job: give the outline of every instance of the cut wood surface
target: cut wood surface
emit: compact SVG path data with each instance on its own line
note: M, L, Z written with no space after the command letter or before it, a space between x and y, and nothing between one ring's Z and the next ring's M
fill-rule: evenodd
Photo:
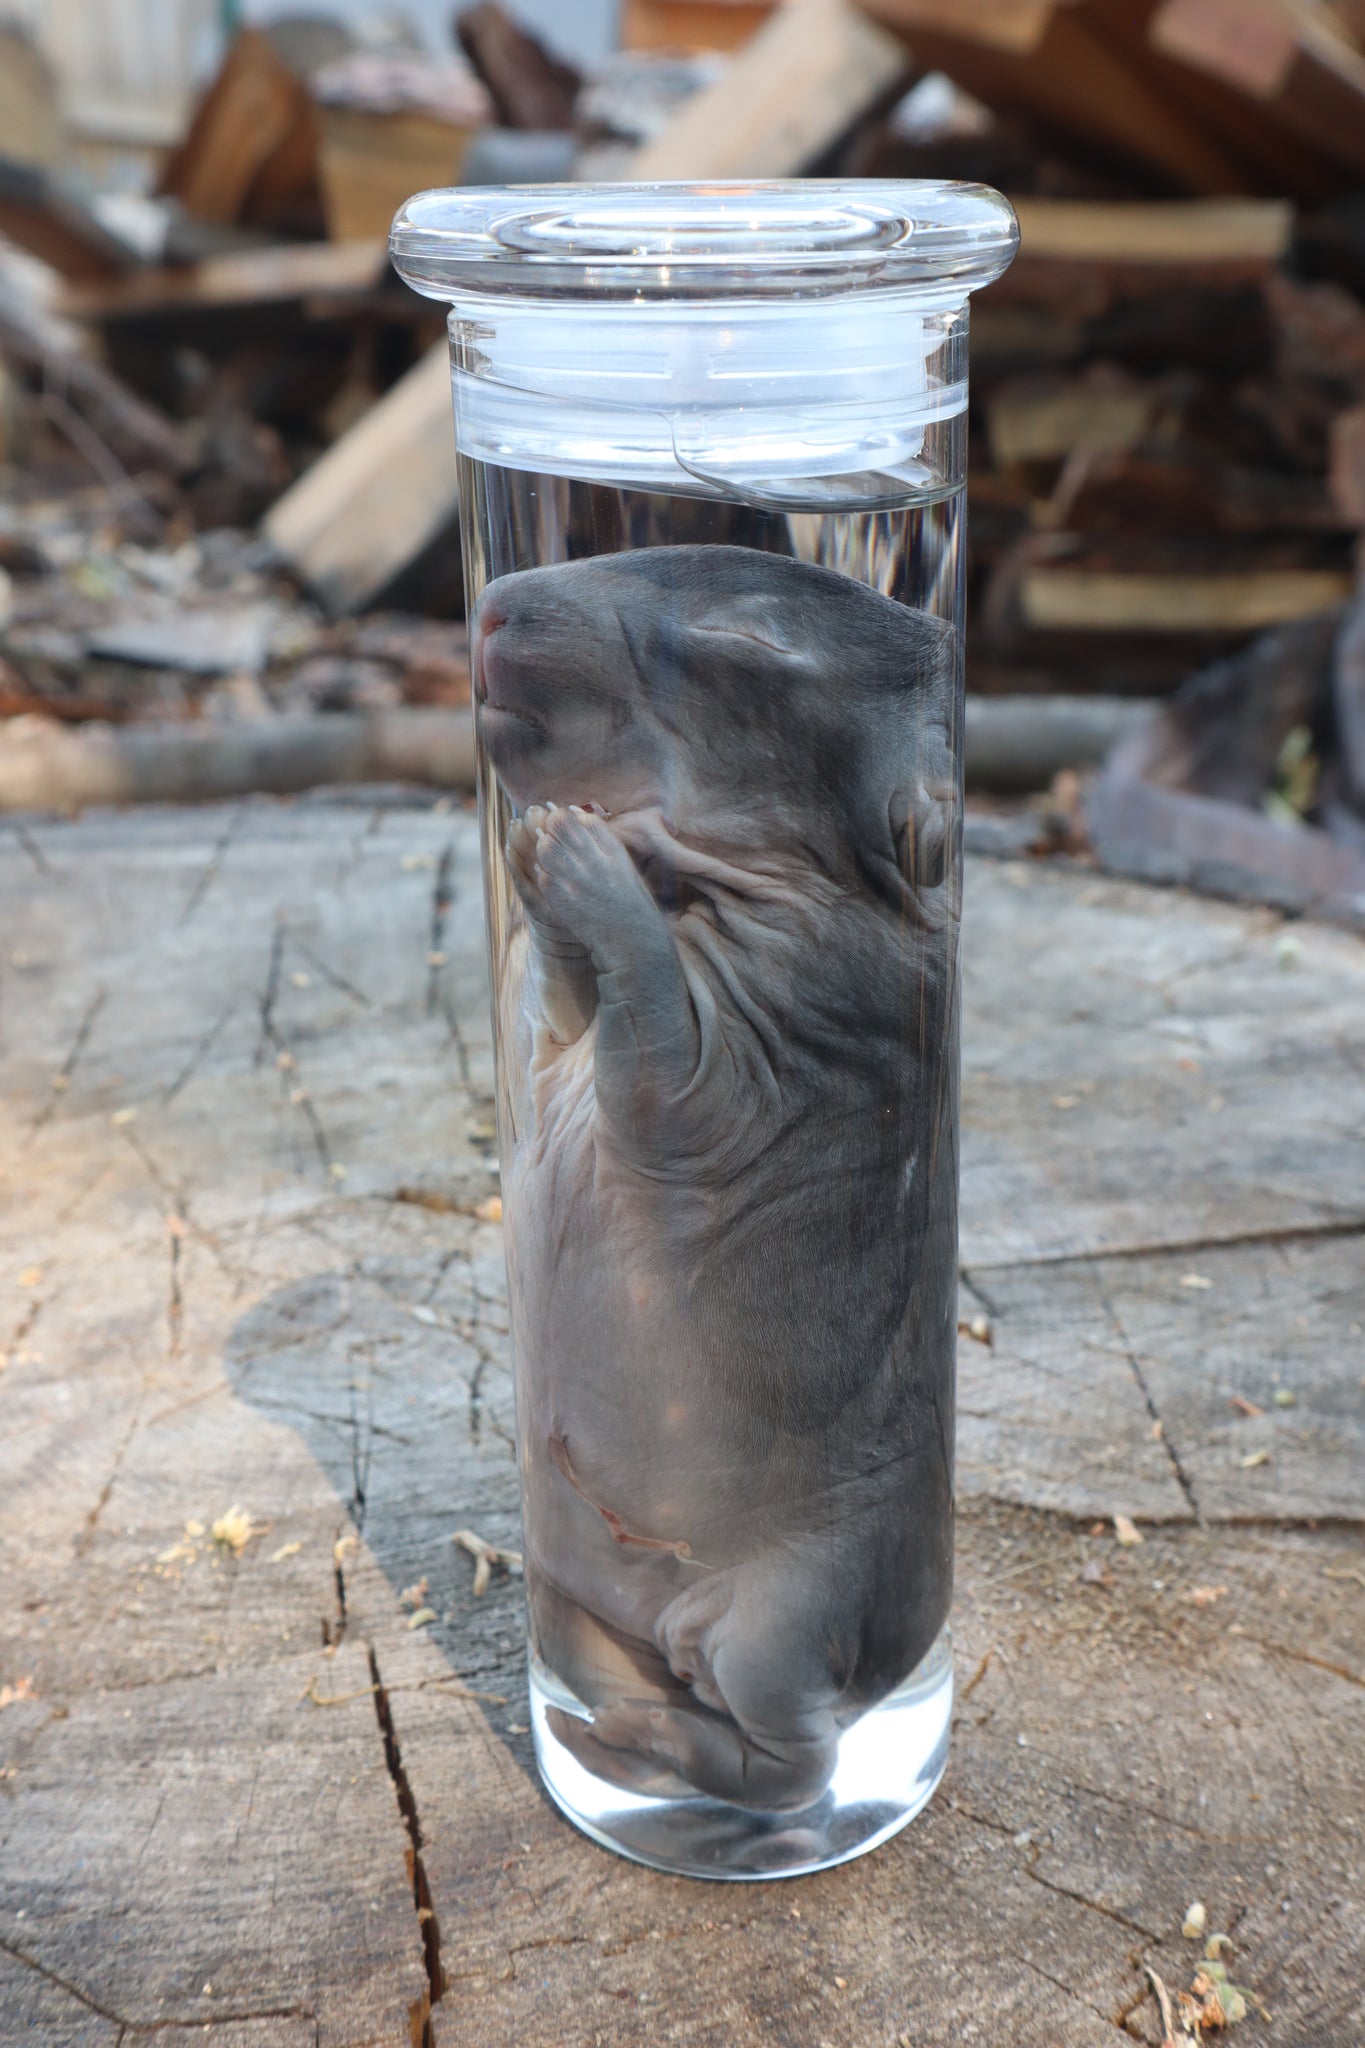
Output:
M233 252L186 265L150 266L104 286L70 287L60 300L60 311L74 318L114 319L213 307L267 305L305 298L325 304L332 296L345 299L377 289L389 268L383 240L362 240L292 244Z
M1115 202L1021 198L1015 203L1021 231L1020 256L1066 261L1189 267L1222 266L1270 268L1287 253L1293 232L1295 211L1286 201L1238 200Z
M245 221L269 227L289 218L290 209L316 201L317 114L306 86L290 69L262 29L240 29L220 69L196 109L187 134L162 168L158 189L203 220L224 223Z
M457 1529L515 1549L517 1517L501 1242L486 1205L497 1187L476 827L469 812L381 794L0 826L5 1199L0 1214L0 2037L80 2048L372 2048L655 2048L948 2048L1088 2048L1161 2038L1143 1967L1186 1989L1202 1952L1178 1934L1191 1899L1236 1940L1233 1972L1275 2016L1243 2023L1244 2043L1355 2048L1365 2027L1365 1912L1359 1820L1365 1795L1365 1436L1360 1397L1365 1219L1365 954L1344 935L1043 864L974 864L967 889L962 1311L957 1721L946 1783L914 1827L866 1860L819 1879L730 1890L656 1876L605 1855L554 1815L537 1788L526 1737L520 1585L502 1570L480 1597ZM1112 1515L1137 1517L1143 1542L1118 1545Z
M456 518L459 504L448 349L444 341L435 345L275 503L263 525L268 539L329 610L354 611L365 605Z
M1365 100L1365 60L1323 17L1273 0L948 0L861 0L868 13L903 34L921 66L942 68L998 112L1023 114L1056 136L1153 173L1175 191L1209 195L1251 193L1314 200L1342 191L1358 171Z
M708 49L729 52L742 46L773 11L774 0L622 0L621 23L621 46L628 50Z
M1353 583L1348 573L1331 570L1272 570L1182 575L1046 567L1026 570L1019 580L1019 603L1024 622L1036 630L1053 632L1098 631L1150 634L1249 633L1326 609L1349 596Z
M909 67L904 45L841 0L789 0L752 36L715 82L690 98L657 137L641 146L629 163L629 178L642 181L703 178L783 177L796 174L839 140L860 116L892 92Z

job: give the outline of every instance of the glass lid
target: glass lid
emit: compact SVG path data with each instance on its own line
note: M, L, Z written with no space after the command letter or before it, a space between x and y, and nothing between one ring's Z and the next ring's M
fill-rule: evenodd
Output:
M484 187L425 191L408 200L394 221L390 246L395 268L413 288L431 298L457 300L468 294L528 298L619 297L653 299L818 296L886 289L942 289L958 298L996 278L1010 264L1019 236L1013 211L1003 196L984 186L944 181L807 180L586 186Z

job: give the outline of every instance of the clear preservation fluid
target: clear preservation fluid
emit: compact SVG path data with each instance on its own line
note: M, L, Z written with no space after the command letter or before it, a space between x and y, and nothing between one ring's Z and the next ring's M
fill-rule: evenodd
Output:
M576 481L461 457L498 1073L500 1134L537 1754L549 1791L581 1828L624 1853L669 1869L732 1879L809 1871L867 1850L913 1817L942 1774L951 1704L952 1447L956 1302L958 924L961 880L962 491L876 509L794 499L781 510Z

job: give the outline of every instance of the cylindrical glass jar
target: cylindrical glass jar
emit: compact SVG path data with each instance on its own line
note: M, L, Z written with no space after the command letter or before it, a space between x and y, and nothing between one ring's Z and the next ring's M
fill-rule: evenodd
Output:
M920 1810L943 1772L949 1726L956 1252L963 558L967 297L1011 260L1017 234L1008 204L986 189L941 183L816 183L438 191L414 198L394 223L393 258L409 284L449 303L472 648L537 1758L551 1795L596 1840L667 1870L736 1879L812 1871L874 1847Z

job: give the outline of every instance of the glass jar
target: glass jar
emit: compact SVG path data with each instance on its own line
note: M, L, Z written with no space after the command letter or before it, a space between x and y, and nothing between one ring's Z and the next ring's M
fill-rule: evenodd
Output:
M471 635L537 1759L551 1796L596 1841L669 1871L742 1879L811 1871L872 1848L920 1810L945 1768L950 1713L963 695L962 659L967 297L1010 262L1017 233L1008 203L979 186L871 181L451 191L418 195L393 227L395 267L415 289L448 302Z

